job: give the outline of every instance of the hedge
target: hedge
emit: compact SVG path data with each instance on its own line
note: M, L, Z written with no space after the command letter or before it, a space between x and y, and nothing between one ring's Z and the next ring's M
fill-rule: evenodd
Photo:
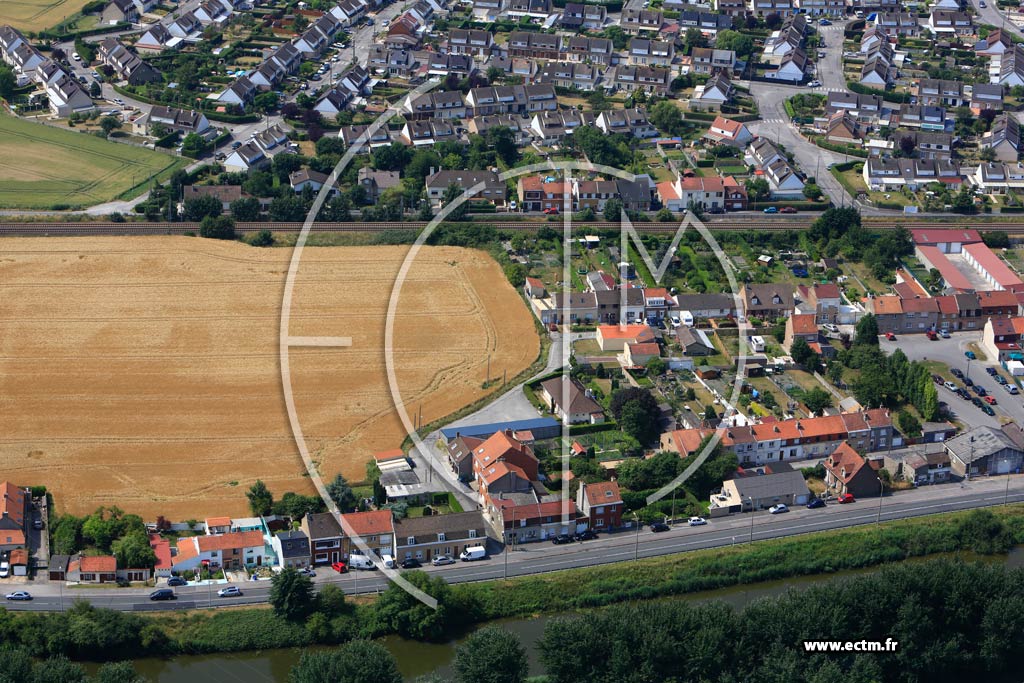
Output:
M128 23L122 22L114 25L106 25L89 29L74 31L63 33L52 30L45 30L36 34L39 40L54 40L67 41L94 35L98 35L118 31L130 30L133 26Z
M156 147L169 148L175 146L181 134L177 131L172 131L157 140L154 144Z
M822 137L811 137L811 142L820 148L851 156L856 156L862 158L867 158L870 154L865 150L851 147L844 145L833 144L827 141Z
M605 421L607 422L597 424L571 425L567 428L570 436L575 436L600 432L617 430L618 426L616 422L612 421Z
M248 123L255 122L260 120L258 116L254 114L234 115L220 113L208 110L199 109L209 120L227 123ZM113 89L120 94L135 100L154 105L171 106L149 97L125 89L115 84L112 84Z

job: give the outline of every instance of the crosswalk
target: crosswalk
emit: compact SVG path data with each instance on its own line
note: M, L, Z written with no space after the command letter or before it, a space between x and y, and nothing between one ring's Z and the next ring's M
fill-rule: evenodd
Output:
M751 123L770 124L776 124L774 125L782 124L786 124L790 123L788 120L780 118L769 118L765 119L760 119L757 121Z
M847 92L846 88L827 87L823 86L807 89L811 92L828 94L830 92Z

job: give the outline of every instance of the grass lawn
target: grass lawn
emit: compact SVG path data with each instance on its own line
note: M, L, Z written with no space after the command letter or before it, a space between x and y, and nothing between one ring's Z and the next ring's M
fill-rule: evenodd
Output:
M612 351L605 351L601 350L596 339L585 339L574 342L573 347L574 354L578 356L614 356L616 352Z
M38 31L58 24L66 17L70 17L79 12L89 0L3 0L0 4L0 25L10 25L22 31Z
M153 176L165 179L176 169L186 165L187 160L147 149L110 142L92 135L46 126L6 115L0 115L0 156L5 162L0 168L0 208L48 209L60 204L74 209L136 195L147 187Z

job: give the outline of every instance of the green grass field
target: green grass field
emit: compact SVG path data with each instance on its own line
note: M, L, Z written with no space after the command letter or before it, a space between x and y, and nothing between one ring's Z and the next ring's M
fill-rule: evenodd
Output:
M136 194L148 185L148 181L155 176L164 179L178 168L187 164L186 160L146 149L107 141L93 135L55 128L5 115L0 115L0 199L0 208L49 209L58 206L71 209L83 208Z
M39 31L53 26L74 15L79 12L88 0L0 0L0 25L10 25L22 31Z

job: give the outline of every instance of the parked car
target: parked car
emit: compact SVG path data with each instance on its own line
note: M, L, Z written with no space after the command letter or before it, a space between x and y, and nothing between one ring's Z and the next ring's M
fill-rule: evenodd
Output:
M179 576L173 576L168 580L167 584L169 587L186 586L188 582L183 578Z
M891 332L886 332L885 335L886 340L890 341L894 341L896 340L896 336L895 334Z
M958 388L957 393L961 399L968 400L972 398L969 391L964 388Z
M594 540L599 538L598 534L594 531L590 529L586 529L580 532L579 532L574 535L574 539L577 541L581 541Z
M0 578L7 578L10 574L10 567L9 562L3 560L0 564Z
M955 377L959 379L963 379L964 375L962 371L957 368L951 368L951 374Z
M983 404L982 400L978 397L973 397L971 400L972 404L979 408L981 408Z
M6 600L11 601L28 601L32 600L32 596L26 591L16 591L6 595Z
M845 493L838 496L837 501L841 504L845 504L854 503L856 499L853 494Z
M933 382L937 385L942 385L944 381L944 379L941 375L935 374L933 374L932 377Z
M815 509L819 508L826 507L826 504L824 500L820 498L814 498L805 506L809 509Z
M301 568L298 572L299 574L307 577L312 578L316 576L316 572L311 568Z
M995 405L997 404L997 400L994 396L988 395L987 394L984 398L985 403L989 405Z
M788 505L781 503L769 507L768 511L771 515L785 513L789 511Z
M343 573L347 572L347 567L345 563L341 562L334 562L331 566L335 571L339 573Z
M987 391L982 386L978 385L974 385L973 389L979 397L983 397L987 395Z
M768 214L774 214L778 213L778 208L774 206L764 208L763 213Z
M938 340L938 335L935 330L930 329L926 331L926 336L928 340L934 341Z
M670 527L666 524L662 522L655 522L650 524L650 530L655 533L665 532L670 530Z
M447 555L437 555L431 561L433 566L444 566L446 565L453 564L457 561L451 557Z
M552 544L558 545L570 543L574 542L574 538L567 534L557 534L552 540Z
M977 358L975 353L972 351L966 351L964 355L965 355L965 357L971 360L975 360Z
M820 87L821 85L820 81L817 80L813 80L807 83L808 88L809 87Z
M950 337L950 333L946 330L944 329L939 331L939 336L944 339L949 339Z
M1000 384L1005 386L1009 384L1009 382L1003 376L999 375L998 374L995 378L996 382Z
M948 381L944 383L944 386L951 391L952 391L956 392L958 388L954 383Z
M1004 385L1005 390L1012 395L1018 395L1019 391L1016 386L1008 383Z
M995 414L994 410L988 405L984 405L980 408L986 415L990 416L994 416Z
M688 525L692 527L705 525L708 523L704 518L697 516L693 517L690 517L688 521Z
M45 527L41 518L35 518L33 521L33 528L37 530L41 530Z
M151 601L170 600L176 599L176 595L174 591L168 588L159 589L150 593L149 598Z
M787 206L780 209L779 213L790 214L794 214L798 212L796 208L791 206Z
M974 381L969 378L965 377L963 381L964 381L965 386L970 387L974 386Z
M557 207L549 207L545 209L544 208L543 213L547 215L558 215L559 211Z
M234 586L228 586L224 588L217 591L218 597L237 597L242 596L242 591L238 587Z
M460 560L464 562L483 560L487 558L487 554L486 549L482 546L472 546L466 548L460 555Z
M827 26L831 25L832 22L827 19L822 19L819 21L819 25L823 26Z
M402 561L400 565L402 569L416 569L422 567L422 563L418 560L414 558L407 558Z
M74 52L71 58L75 61L81 61L81 58L79 54L80 53Z

